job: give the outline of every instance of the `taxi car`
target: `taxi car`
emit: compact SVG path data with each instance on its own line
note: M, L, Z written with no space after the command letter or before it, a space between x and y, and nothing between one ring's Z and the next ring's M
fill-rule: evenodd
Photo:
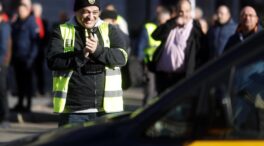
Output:
M76 126L68 126L33 137L29 137L18 141L13 142L7 145L32 146L36 145L51 146L131 146L237 146L264 146L264 43L264 31L262 31L237 45L218 59L210 62L191 76L170 88L153 100L148 106L139 109L133 113L110 117Z

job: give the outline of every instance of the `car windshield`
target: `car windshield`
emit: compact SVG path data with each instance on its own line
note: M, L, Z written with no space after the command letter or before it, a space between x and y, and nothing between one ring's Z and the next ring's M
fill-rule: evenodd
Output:
M236 68L233 85L232 99L233 109L233 118L234 124L238 130L260 130L264 128L261 122L264 117L264 111L263 113L264 107L264 61L263 57L259 56L253 59L240 64Z
M175 86L161 96L170 99L171 103L166 104L175 104L169 110L161 115L159 119L155 120L145 132L146 137L157 138L163 137L172 138L185 138L191 136L196 130L201 128L204 132L204 136L200 134L201 138L212 139L263 139L264 137L264 56L264 52L260 45L252 44L249 43L244 46L240 46L244 52L243 56L236 56L236 59L228 56L217 61L199 74L195 75L191 78L179 86ZM188 91L184 90L183 86L189 83L187 82L193 83L187 87ZM249 51L253 50L253 52L245 53L245 50ZM158 104L157 100L153 100L155 104ZM176 91L182 89L182 93ZM250 47L259 47L254 49ZM178 101L177 99L182 99Z

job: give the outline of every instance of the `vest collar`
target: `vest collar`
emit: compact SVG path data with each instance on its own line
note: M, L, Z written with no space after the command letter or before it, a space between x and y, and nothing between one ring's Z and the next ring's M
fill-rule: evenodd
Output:
M75 26L80 26L77 21L75 16L73 16L70 20L65 23L70 24L71 24ZM100 26L103 22L104 21L99 18L96 23L95 26L96 27Z

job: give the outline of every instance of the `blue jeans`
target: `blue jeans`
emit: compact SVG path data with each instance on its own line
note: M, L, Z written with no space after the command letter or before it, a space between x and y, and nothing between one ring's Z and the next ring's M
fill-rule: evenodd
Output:
M98 117L97 113L64 113L59 115L59 120L58 125L59 127L63 126L67 124L78 124L94 120Z

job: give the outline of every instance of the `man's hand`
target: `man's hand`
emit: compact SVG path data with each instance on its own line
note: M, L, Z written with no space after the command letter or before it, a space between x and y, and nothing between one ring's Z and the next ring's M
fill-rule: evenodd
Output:
M176 25L180 27L183 27L185 23L184 20L184 18L182 17L177 17L176 20Z
M86 42L85 47L86 52L88 52L92 54L95 52L98 44L98 39L96 35L94 35L90 34L88 38L86 38Z

